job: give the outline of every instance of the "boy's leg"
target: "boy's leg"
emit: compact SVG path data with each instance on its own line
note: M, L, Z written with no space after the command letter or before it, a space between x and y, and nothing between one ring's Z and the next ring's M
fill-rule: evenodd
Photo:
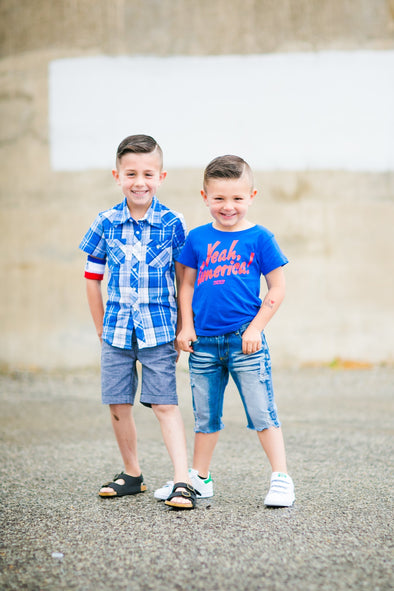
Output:
M272 472L269 490L264 501L265 505L273 507L290 507L294 503L295 497L293 481L287 472L285 449L281 427L271 427L262 431L257 431L258 436L272 468Z
M152 404L152 409L156 416L159 422L164 442L174 467L174 482L185 482L190 483L188 468L186 441L185 431L182 417L178 406L174 405L160 405Z
M132 407L138 382L136 367L136 356L133 350L126 350L114 347L103 341L101 356L102 402L109 406L113 429L124 464L124 473L134 477L141 476L141 471L137 454L137 437L136 428L132 411ZM110 493L114 491L109 487L102 487L100 493L104 492ZM124 482L122 478L115 482L123 486Z
M190 482L188 473L186 439L183 421L178 405L178 400L176 386L176 363L177 355L173 343L168 343L157 347L138 350L138 358L142 366L142 383L140 400L143 404L151 407L160 424L163 439L174 467L174 482Z
M246 413L249 428L256 430L260 441L270 463L272 469L270 489L264 501L267 506L291 506L295 498L293 481L287 473L286 456L282 432L278 418L274 398L271 375L271 362L268 347L263 333L262 337L262 349L253 354L245 356L242 352L242 329L233 335L231 350L231 373L238 388Z
M188 469L186 439L183 421L178 405L178 400L176 388L176 362L178 355L172 342L150 348L143 348L138 350L138 359L142 366L142 384L140 401L145 405L151 407L160 424L163 439L174 467L174 483L182 482L191 485ZM177 496L176 501L177 505L184 505L188 509L191 503L190 499ZM180 493L186 489L179 488Z
M212 433L203 433L199 432L195 433L193 463L193 469L197 470L199 476L204 479L208 477L212 456L219 437L219 431Z
M209 466L218 436L218 431L224 427L221 420L223 403L223 393L228 380L228 372L216 364L216 352L215 339L211 339L213 351L203 345L203 355L196 353L200 346L193 342L194 354L190 356L189 361L193 399L193 405L196 429L202 429L212 433L196 433L195 448L193 467L202 476L209 476L202 472L209 471ZM156 491L155 498L165 500L171 481ZM201 493L204 498L212 495L212 481L209 482L210 490ZM196 479L192 473L191 479L194 487L198 489L195 482ZM205 343L207 339L201 338L201 343Z
M226 348L222 337L199 337L198 341L192 344L194 350L189 357L189 368L195 424L195 432L193 462L192 466L202 480L210 478L210 466L212 458L220 433L224 426L222 419L223 411L224 392L228 382L229 374L225 359L226 355ZM213 492L211 480L209 488L206 496L212 496Z
M132 405L128 404L118 404L114 405L110 404L109 407L111 415L111 420L116 439L118 444L119 450L123 460L125 473L131 476L140 476L141 472L140 466L138 461L137 448L137 433L133 415L132 414ZM112 492L111 487L102 487L99 492ZM117 484L124 484L123 478L115 481Z
M257 435L270 463L273 472L279 472L287 474L286 456L283 436L281 427L271 427L261 431L257 431Z
M174 483L182 482L183 483L191 484L188 471L186 439L183 421L178 405L158 405L152 404L152 409L158 420L161 428L163 439L174 467ZM190 502L189 498L177 497L176 502L180 505L188 506ZM187 491L183 487L176 490Z
M137 448L137 433L134 418L132 412L132 405L126 404L110 405L111 419L113 428L121 455L124 463L125 473L134 476L139 476L142 472L138 461Z
M256 430L261 444L271 465L273 472L287 472L286 463L286 457L283 436L278 417L275 402L271 374L271 364L268 346L262 333L262 349L251 355L242 354L242 330L231 336L230 343L231 373L240 394L247 418L249 428Z

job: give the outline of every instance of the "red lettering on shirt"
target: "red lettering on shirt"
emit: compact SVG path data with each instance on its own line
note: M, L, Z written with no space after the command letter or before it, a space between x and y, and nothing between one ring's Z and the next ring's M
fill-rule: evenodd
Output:
M238 240L234 240L228 250L224 249L220 250L221 241L216 241L214 244L210 243L207 246L207 255L200 267L197 279L197 285L210 280L214 280L213 284L221 284L225 282L225 279L218 281L218 278L234 275L246 275L250 273L248 268L252 263L255 256L254 252L250 253L249 261L236 262L241 260L241 255L237 254L236 247ZM211 268L207 269L210 264ZM226 264L218 264L220 263L228 263Z

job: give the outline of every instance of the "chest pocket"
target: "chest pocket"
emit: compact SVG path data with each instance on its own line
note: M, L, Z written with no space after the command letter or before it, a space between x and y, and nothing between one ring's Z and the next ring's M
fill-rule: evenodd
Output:
M123 264L126 258L126 243L118 239L107 239L108 249L107 253L108 257L108 262L117 265Z
M146 263L151 266L158 268L167 266L171 260L172 254L172 243L171 239L167 239L162 242L157 243L153 241L147 245L146 256Z

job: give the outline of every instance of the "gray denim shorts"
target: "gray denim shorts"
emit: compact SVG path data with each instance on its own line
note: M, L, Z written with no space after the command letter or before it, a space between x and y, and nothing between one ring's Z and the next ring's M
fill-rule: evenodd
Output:
M178 400L176 386L176 365L177 353L172 342L154 347L139 349L137 342L133 339L132 349L123 349L112 346L103 341L101 355L101 372L102 404L134 404L138 385L137 360L141 365L141 387L140 402L144 405L149 407L153 404L168 405L178 405Z

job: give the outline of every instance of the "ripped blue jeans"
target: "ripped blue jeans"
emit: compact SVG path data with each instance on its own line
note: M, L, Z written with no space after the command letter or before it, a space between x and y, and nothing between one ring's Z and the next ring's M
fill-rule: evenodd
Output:
M249 324L245 324L237 331L223 335L210 337L200 336L192 344L194 352L190 354L189 359L190 380L192 392L195 423L195 432L210 433L216 432L224 428L224 424L222 420L223 410L224 392L231 374L239 392L247 418L247 428L254 430L261 431L272 426L279 427L280 423L278 419L271 378L271 363L269 351L264 334L262 332L262 348L254 354L246 355L242 352L242 335Z

